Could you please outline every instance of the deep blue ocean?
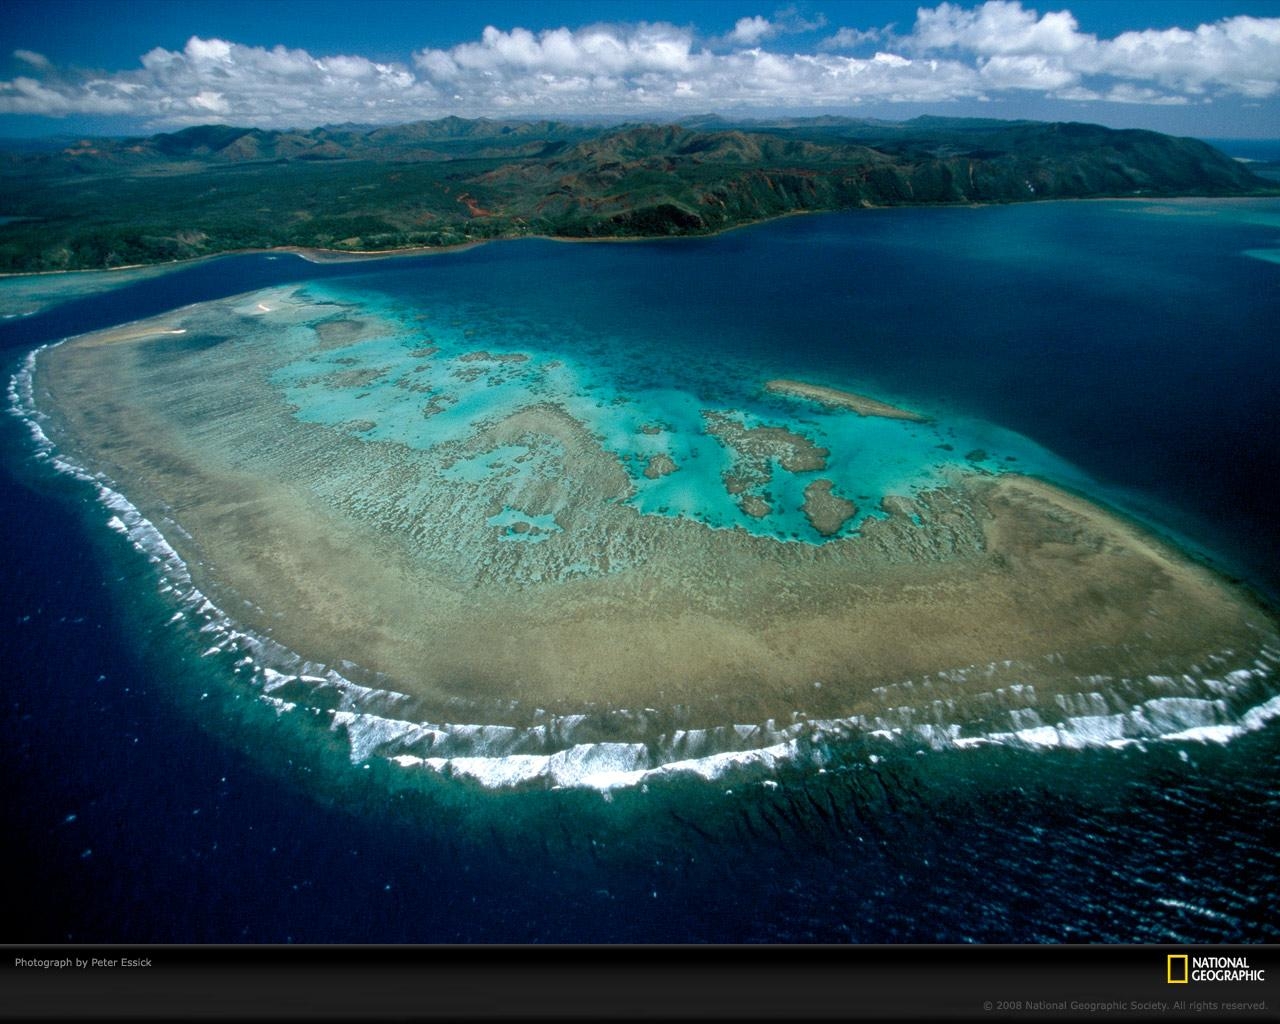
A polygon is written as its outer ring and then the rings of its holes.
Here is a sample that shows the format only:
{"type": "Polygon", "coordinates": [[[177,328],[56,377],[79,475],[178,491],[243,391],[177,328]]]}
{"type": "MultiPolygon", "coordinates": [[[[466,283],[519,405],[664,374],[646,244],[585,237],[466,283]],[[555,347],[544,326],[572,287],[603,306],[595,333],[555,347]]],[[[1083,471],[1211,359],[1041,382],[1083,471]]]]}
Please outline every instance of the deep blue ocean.
{"type": "MultiPolygon", "coordinates": [[[[784,768],[771,786],[695,781],[649,790],[500,793],[454,785],[413,785],[381,762],[354,766],[333,733],[282,718],[219,678],[158,595],[154,568],[113,531],[88,487],[35,462],[25,424],[9,415],[0,424],[5,496],[0,505],[0,661],[4,674],[5,865],[14,890],[14,940],[180,942],[1036,942],[1275,941],[1280,938],[1280,734],[1277,721],[1223,745],[1193,741],[1090,751],[1024,749],[844,751],[821,774],[784,768]]],[[[1280,201],[1054,203],[995,208],[886,210],[787,219],[707,239],[621,245],[572,245],[530,240],[376,263],[313,265],[295,257],[228,256],[0,324],[6,377],[35,345],[200,301],[291,281],[322,278],[420,302],[433,294],[488,305],[494,316],[571,322],[582,335],[616,330],[622,309],[637,338],[730,361],[744,356],[798,379],[858,379],[873,393],[1014,430],[1070,462],[1090,495],[1167,533],[1274,603],[1280,592],[1280,422],[1280,201]]]]}

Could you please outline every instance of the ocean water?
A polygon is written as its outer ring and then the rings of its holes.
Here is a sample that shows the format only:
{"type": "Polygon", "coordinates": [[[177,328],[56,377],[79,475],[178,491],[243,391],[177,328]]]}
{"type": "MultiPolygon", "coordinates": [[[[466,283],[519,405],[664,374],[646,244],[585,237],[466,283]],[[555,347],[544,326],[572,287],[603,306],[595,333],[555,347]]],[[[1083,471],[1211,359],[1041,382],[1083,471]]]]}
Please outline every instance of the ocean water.
{"type": "MultiPolygon", "coordinates": [[[[37,460],[26,423],[5,418],[3,662],[8,667],[4,755],[15,795],[5,811],[11,869],[28,878],[22,915],[31,939],[181,941],[1274,941],[1280,861],[1280,731],[1273,717],[1274,665],[1253,681],[1256,709],[1229,720],[1166,699],[1137,735],[1085,707],[1071,710],[1096,730],[1073,743],[1012,713],[1007,734],[978,744],[937,743],[928,732],[809,740],[803,757],[763,754],[622,788],[494,789],[492,773],[444,779],[352,750],[356,730],[336,731],[322,714],[280,714],[221,655],[209,656],[207,622],[176,610],[158,565],[130,544],[127,509],[104,510],[96,489],[37,460]]],[[[12,373],[36,345],[210,298],[303,281],[312,297],[359,302],[389,322],[426,314],[435,343],[531,357],[506,367],[503,388],[557,360],[563,395],[643,481],[635,418],[658,405],[679,462],[707,471],[657,479],[634,496],[642,511],[753,529],[708,483],[723,469],[715,448],[694,453],[699,413],[680,394],[744,405],[742,378],[793,377],[866,393],[934,417],[926,426],[805,414],[814,436],[898,456],[834,469],[872,496],[925,482],[940,462],[1037,472],[1147,522],[1273,600],[1280,591],[1280,550],[1273,525],[1280,467],[1277,421],[1280,205],[1273,201],[1136,201],[967,209],[880,211],[785,220],[709,239],[627,245],[570,245],[534,240],[372,264],[313,265],[287,256],[227,258],[70,300],[0,326],[12,373]]],[[[360,390],[299,391],[314,366],[284,365],[272,381],[306,420],[348,423],[360,390]]],[[[433,431],[474,422],[505,392],[488,386],[432,422],[433,431]]],[[[421,445],[393,404],[361,415],[376,438],[421,445]]],[[[535,544],[554,527],[504,507],[490,526],[527,526],[511,539],[535,544]]],[[[818,543],[785,494],[784,538],[818,543]]],[[[789,400],[756,396],[761,423],[789,400]]],[[[405,351],[391,330],[378,360],[387,363],[405,351]]],[[[491,473],[500,452],[451,472],[491,473]]]]}

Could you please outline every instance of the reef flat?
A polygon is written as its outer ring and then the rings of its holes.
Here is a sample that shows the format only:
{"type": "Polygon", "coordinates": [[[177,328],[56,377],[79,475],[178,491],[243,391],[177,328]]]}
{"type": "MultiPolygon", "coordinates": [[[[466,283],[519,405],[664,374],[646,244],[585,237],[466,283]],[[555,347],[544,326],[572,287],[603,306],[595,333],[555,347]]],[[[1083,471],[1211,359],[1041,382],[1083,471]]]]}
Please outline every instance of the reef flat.
{"type": "Polygon", "coordinates": [[[365,308],[342,292],[311,286],[276,289],[198,306],[44,350],[35,369],[35,400],[58,448],[123,491],[178,551],[205,593],[243,625],[308,659],[413,698],[420,711],[527,725],[545,711],[563,715],[594,709],[677,709],[684,726],[792,720],[799,714],[873,719],[896,707],[961,722],[988,714],[994,694],[1027,685],[1042,705],[1123,684],[1126,706],[1149,696],[1213,697],[1210,677],[1250,670],[1280,644],[1274,617],[1240,590],[1131,522],[1032,476],[983,471],[966,461],[937,461],[879,485],[860,450],[894,445],[940,457],[936,425],[843,407],[792,420],[783,406],[734,405],[673,387],[649,392],[602,385],[601,370],[555,350],[555,338],[481,337],[461,316],[365,308]]]}

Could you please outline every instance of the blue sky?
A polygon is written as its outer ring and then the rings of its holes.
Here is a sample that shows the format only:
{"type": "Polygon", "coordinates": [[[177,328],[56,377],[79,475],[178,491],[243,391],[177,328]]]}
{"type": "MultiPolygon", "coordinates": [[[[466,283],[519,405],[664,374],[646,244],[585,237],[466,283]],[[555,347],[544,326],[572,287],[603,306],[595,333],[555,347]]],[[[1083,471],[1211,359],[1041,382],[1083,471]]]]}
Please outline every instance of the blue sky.
{"type": "Polygon", "coordinates": [[[397,0],[129,0],[7,0],[0,28],[0,135],[75,133],[128,134],[213,122],[271,127],[308,127],[326,122],[391,123],[456,114],[464,116],[659,119],[709,112],[746,117],[784,113],[904,118],[923,113],[1084,120],[1209,137],[1280,137],[1280,0],[1092,0],[1036,4],[1017,0],[751,3],[734,0],[565,0],[541,2],[401,2],[397,0]]]}

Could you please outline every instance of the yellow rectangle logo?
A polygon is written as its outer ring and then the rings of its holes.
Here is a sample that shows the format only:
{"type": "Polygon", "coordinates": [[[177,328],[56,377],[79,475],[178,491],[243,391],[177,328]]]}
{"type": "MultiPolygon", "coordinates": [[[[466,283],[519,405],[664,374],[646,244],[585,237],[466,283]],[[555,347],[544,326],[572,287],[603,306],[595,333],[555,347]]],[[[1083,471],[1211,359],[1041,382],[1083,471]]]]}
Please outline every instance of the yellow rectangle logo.
{"type": "Polygon", "coordinates": [[[1167,958],[1167,984],[1187,984],[1189,980],[1189,954],[1169,954],[1167,958]]]}

